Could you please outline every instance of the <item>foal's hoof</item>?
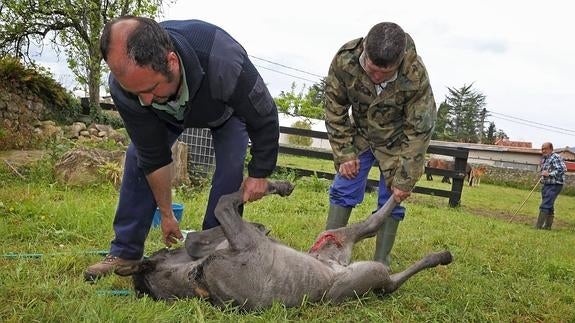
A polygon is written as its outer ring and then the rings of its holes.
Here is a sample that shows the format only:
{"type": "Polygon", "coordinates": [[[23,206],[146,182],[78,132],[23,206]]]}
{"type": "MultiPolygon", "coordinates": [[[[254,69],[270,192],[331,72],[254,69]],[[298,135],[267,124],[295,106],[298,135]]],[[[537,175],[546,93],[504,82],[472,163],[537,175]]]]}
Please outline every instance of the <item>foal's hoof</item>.
{"type": "Polygon", "coordinates": [[[272,181],[268,182],[268,194],[277,194],[283,197],[288,196],[293,192],[294,186],[293,184],[287,181],[272,181]]]}
{"type": "Polygon", "coordinates": [[[444,251],[442,252],[436,253],[436,254],[439,259],[439,261],[438,261],[440,265],[445,265],[449,264],[453,261],[453,257],[451,253],[448,251],[444,251]]]}

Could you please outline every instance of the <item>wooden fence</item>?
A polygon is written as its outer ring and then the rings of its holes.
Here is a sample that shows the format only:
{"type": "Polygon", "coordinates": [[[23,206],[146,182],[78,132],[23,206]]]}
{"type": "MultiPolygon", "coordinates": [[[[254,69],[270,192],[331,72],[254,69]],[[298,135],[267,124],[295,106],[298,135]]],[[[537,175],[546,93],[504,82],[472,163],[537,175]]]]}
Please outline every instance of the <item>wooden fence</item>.
{"type": "MultiPolygon", "coordinates": [[[[446,170],[426,167],[426,172],[433,175],[446,176],[452,178],[452,183],[451,190],[436,189],[417,186],[411,192],[449,198],[449,205],[453,207],[460,205],[462,191],[466,174],[466,170],[468,154],[468,150],[464,148],[445,147],[436,145],[430,145],[427,152],[432,154],[450,156],[454,157],[455,162],[454,170],[446,170]]],[[[329,160],[334,160],[331,151],[320,149],[304,148],[280,144],[279,152],[285,154],[315,158],[329,160]]],[[[317,131],[285,127],[280,127],[280,133],[290,135],[294,135],[322,139],[328,139],[327,133],[317,131]]],[[[277,167],[283,169],[295,172],[299,176],[316,176],[320,178],[333,179],[336,174],[320,171],[290,167],[277,167]]],[[[378,187],[378,180],[368,179],[368,186],[373,187],[378,187]]]]}

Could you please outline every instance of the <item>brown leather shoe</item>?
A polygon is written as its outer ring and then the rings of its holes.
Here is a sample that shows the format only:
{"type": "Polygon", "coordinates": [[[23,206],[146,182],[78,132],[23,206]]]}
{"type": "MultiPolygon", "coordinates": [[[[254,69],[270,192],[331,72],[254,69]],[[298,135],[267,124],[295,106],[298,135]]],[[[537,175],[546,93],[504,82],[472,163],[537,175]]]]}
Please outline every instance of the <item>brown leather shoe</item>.
{"type": "Polygon", "coordinates": [[[108,254],[104,259],[97,263],[90,266],[86,269],[84,273],[84,277],[86,281],[93,282],[97,280],[114,272],[120,275],[124,276],[129,275],[134,272],[135,266],[139,264],[141,260],[128,260],[124,259],[108,254]]]}

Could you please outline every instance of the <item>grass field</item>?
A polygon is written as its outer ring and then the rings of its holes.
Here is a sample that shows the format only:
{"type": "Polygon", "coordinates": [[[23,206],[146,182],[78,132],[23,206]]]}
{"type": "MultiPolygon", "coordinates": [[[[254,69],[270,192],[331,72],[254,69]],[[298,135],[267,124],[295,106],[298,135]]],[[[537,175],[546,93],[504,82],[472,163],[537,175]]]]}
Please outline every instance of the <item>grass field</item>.
{"type": "MultiPolygon", "coordinates": [[[[107,249],[113,236],[112,223],[118,193],[112,186],[105,184],[80,188],[71,188],[56,184],[50,175],[50,164],[18,169],[24,180],[4,165],[0,166],[0,310],[0,322],[213,322],[217,321],[260,322],[280,321],[347,322],[387,321],[394,322],[575,322],[575,197],[559,196],[556,205],[556,220],[552,231],[534,230],[532,226],[538,212],[539,194],[535,192],[517,215],[516,211],[530,191],[485,184],[475,188],[464,187],[461,208],[449,208],[445,198],[414,194],[405,204],[409,212],[400,227],[393,253],[393,270],[402,270],[428,252],[449,249],[454,256],[453,264],[424,271],[407,282],[395,293],[382,298],[370,293],[336,306],[327,304],[304,304],[300,307],[287,309],[278,304],[263,312],[243,313],[234,308],[220,310],[201,300],[183,300],[172,302],[157,302],[147,298],[138,299],[131,293],[126,296],[114,295],[114,291],[131,290],[131,279],[115,276],[107,277],[94,284],[86,284],[81,276],[85,267],[102,258],[92,252],[107,249]],[[42,254],[34,258],[29,254],[42,254]]],[[[247,205],[244,214],[245,219],[262,223],[272,230],[271,235],[298,250],[307,251],[324,225],[328,206],[327,193],[330,182],[312,177],[296,180],[296,189],[291,197],[270,197],[247,205]]],[[[186,205],[181,229],[199,229],[207,198],[207,188],[178,190],[175,200],[186,205]]],[[[353,211],[351,222],[359,221],[371,213],[376,201],[376,193],[367,193],[364,202],[353,211]]],[[[356,245],[354,259],[372,258],[374,240],[370,239],[356,245]]],[[[162,247],[159,229],[152,229],[146,245],[146,255],[162,247]]],[[[450,189],[438,180],[434,182],[420,181],[419,185],[450,189]]]]}

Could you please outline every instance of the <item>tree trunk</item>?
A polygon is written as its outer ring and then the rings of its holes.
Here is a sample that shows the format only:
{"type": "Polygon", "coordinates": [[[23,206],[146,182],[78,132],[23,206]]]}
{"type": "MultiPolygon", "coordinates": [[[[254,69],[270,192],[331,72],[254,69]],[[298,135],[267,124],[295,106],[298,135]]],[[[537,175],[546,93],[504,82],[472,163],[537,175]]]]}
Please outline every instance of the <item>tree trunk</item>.
{"type": "Polygon", "coordinates": [[[177,187],[183,185],[189,185],[190,181],[188,173],[188,146],[184,143],[178,140],[177,140],[172,147],[172,157],[173,161],[172,166],[172,187],[177,187]]]}
{"type": "Polygon", "coordinates": [[[99,46],[99,36],[102,24],[100,17],[94,17],[94,20],[90,21],[91,32],[90,36],[92,40],[88,46],[88,77],[89,102],[90,106],[90,114],[92,118],[101,115],[100,98],[100,91],[102,67],[101,63],[102,59],[99,46]]]}

